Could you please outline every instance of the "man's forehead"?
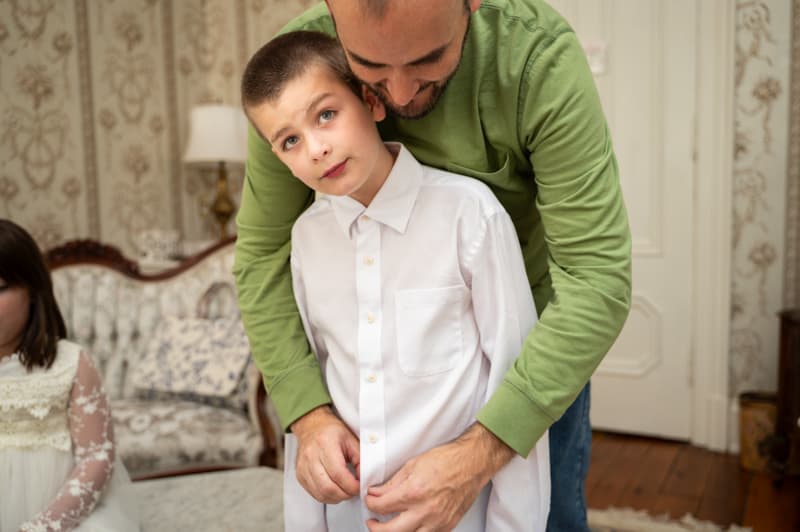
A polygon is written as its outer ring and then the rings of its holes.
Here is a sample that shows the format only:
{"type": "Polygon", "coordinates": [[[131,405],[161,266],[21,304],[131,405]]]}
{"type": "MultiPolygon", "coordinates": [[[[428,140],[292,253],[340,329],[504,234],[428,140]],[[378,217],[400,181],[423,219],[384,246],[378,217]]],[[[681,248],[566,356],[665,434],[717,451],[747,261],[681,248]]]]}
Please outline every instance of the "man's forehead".
{"type": "Polygon", "coordinates": [[[368,16],[365,11],[356,9],[364,0],[329,0],[329,4],[340,41],[348,54],[376,64],[395,65],[409,64],[451,43],[457,35],[459,14],[464,14],[462,0],[456,0],[454,7],[462,6],[454,12],[446,6],[451,0],[434,1],[410,0],[404,1],[388,0],[389,7],[383,17],[368,16]],[[419,10],[412,9],[415,4],[420,4],[419,10]]]}

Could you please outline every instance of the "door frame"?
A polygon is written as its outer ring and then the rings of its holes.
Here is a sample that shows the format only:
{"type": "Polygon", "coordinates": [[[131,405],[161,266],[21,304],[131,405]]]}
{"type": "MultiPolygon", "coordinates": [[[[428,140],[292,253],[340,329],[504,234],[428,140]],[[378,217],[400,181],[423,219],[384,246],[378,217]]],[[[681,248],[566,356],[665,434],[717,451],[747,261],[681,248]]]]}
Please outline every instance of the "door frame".
{"type": "Polygon", "coordinates": [[[731,274],[732,180],[734,134],[734,66],[735,4],[727,0],[704,0],[697,3],[697,40],[698,48],[694,164],[694,218],[697,222],[693,242],[694,272],[692,286],[692,348],[691,381],[694,385],[691,436],[691,443],[715,450],[726,450],[731,437],[730,400],[728,396],[731,274]]]}

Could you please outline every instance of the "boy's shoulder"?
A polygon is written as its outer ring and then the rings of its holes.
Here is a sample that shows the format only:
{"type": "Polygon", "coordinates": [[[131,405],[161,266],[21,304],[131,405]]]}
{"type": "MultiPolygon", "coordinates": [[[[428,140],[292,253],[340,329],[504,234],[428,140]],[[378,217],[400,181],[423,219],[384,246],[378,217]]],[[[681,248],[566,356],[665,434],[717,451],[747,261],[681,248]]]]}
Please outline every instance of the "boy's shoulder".
{"type": "Polygon", "coordinates": [[[327,218],[334,215],[331,203],[327,196],[320,194],[309,207],[298,216],[293,225],[293,231],[299,230],[304,226],[313,225],[319,223],[327,223],[327,218]]]}

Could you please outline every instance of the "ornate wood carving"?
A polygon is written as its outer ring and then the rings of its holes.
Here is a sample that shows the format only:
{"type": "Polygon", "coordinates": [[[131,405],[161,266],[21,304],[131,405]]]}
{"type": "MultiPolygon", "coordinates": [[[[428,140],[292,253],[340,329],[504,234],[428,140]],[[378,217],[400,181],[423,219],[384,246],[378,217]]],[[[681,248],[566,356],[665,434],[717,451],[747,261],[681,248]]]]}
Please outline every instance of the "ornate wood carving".
{"type": "Polygon", "coordinates": [[[89,239],[72,240],[45,252],[45,259],[51,269],[56,269],[63,266],[79,264],[94,264],[104,266],[115,270],[129,277],[143,281],[154,281],[166,279],[180,274],[221,248],[235,241],[236,237],[234,235],[222,239],[208,248],[194,255],[184,258],[177,266],[155,274],[145,274],[141,272],[136,261],[125,257],[118,248],[89,239]]]}
{"type": "Polygon", "coordinates": [[[52,270],[67,265],[90,263],[109,267],[131,277],[141,277],[137,263],[124,257],[120,250],[114,246],[103,244],[97,241],[89,239],[83,239],[69,241],[46,252],[45,259],[52,270]]]}

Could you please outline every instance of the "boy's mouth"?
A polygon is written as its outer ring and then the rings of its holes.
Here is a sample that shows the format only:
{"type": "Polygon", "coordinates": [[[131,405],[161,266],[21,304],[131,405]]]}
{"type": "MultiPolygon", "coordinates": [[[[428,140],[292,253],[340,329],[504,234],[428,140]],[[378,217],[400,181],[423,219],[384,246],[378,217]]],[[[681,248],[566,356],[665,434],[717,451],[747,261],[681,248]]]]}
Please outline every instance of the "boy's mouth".
{"type": "Polygon", "coordinates": [[[331,178],[338,177],[344,170],[347,162],[347,158],[345,160],[327,169],[322,176],[324,178],[331,178]]]}

